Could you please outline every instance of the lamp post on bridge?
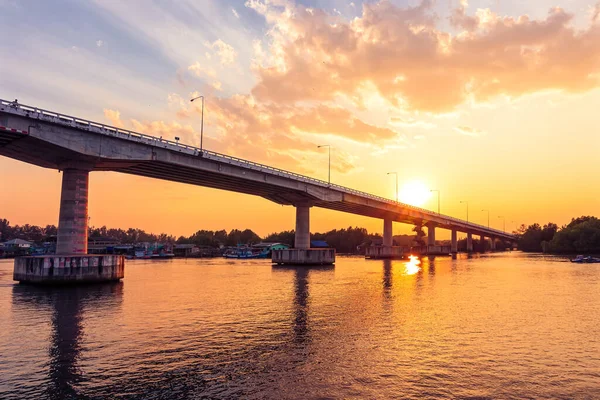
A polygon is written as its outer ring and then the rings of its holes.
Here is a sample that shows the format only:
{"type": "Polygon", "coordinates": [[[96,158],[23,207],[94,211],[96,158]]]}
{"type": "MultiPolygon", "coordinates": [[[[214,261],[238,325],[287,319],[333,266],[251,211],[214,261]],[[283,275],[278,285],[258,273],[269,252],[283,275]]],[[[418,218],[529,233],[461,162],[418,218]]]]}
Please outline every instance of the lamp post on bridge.
{"type": "Polygon", "coordinates": [[[460,203],[465,203],[466,205],[466,210],[467,214],[465,215],[467,215],[466,222],[469,223],[469,202],[467,201],[460,201],[460,203]]]}
{"type": "Polygon", "coordinates": [[[399,201],[398,196],[398,172],[388,172],[387,175],[389,175],[394,174],[396,178],[396,202],[398,202],[399,201]]]}
{"type": "Polygon", "coordinates": [[[438,215],[441,215],[440,208],[440,190],[430,190],[430,192],[437,192],[438,208],[438,215]]]}
{"type": "Polygon", "coordinates": [[[490,227],[489,217],[490,213],[489,215],[489,210],[482,209],[481,211],[483,212],[487,212],[487,223],[489,229],[490,227]]]}
{"type": "Polygon", "coordinates": [[[318,148],[328,147],[328,183],[330,186],[331,181],[330,179],[331,165],[331,145],[319,145],[318,148]]]}
{"type": "Polygon", "coordinates": [[[201,106],[201,133],[200,150],[202,154],[203,146],[203,126],[204,106],[204,96],[202,95],[196,97],[191,99],[190,102],[194,102],[193,101],[201,98],[202,99],[201,106]]]}
{"type": "Polygon", "coordinates": [[[503,232],[506,232],[505,228],[505,224],[506,220],[504,216],[499,216],[497,217],[503,219],[503,232]]]}

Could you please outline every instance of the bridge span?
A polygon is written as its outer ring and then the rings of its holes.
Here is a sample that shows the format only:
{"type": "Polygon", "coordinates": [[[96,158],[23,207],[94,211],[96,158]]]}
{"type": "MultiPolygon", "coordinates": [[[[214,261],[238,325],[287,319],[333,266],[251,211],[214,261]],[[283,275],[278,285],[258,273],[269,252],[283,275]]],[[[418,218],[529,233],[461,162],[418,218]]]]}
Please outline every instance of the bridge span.
{"type": "Polygon", "coordinates": [[[279,204],[296,206],[295,249],[309,250],[310,246],[310,207],[318,207],[383,219],[383,243],[385,248],[392,248],[392,222],[397,222],[427,226],[428,230],[428,245],[435,246],[435,228],[452,230],[452,252],[457,252],[457,232],[467,233],[467,248],[472,251],[472,235],[490,238],[493,246],[496,240],[514,241],[514,236],[501,231],[388,199],[302,175],[180,143],[14,102],[0,100],[0,155],[36,165],[63,171],[63,177],[57,245],[57,254],[87,254],[87,196],[89,171],[113,171],[191,184],[259,196],[279,204]]]}

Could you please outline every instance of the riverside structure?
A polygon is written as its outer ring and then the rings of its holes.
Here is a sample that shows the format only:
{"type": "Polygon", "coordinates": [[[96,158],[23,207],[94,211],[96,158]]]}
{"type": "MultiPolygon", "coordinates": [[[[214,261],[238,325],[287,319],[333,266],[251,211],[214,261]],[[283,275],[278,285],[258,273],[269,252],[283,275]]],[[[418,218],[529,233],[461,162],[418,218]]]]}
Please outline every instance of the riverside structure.
{"type": "MultiPolygon", "coordinates": [[[[377,218],[383,220],[383,249],[378,250],[379,257],[392,258],[401,252],[392,245],[392,223],[397,222],[426,226],[428,230],[428,245],[434,253],[440,250],[435,245],[435,229],[439,228],[452,230],[450,253],[457,253],[457,232],[467,233],[467,250],[472,251],[472,234],[490,238],[493,250],[496,240],[515,242],[514,236],[501,231],[388,199],[309,177],[249,161],[140,133],[5,100],[0,100],[0,155],[39,166],[63,171],[63,176],[57,244],[57,257],[69,258],[69,265],[79,265],[77,260],[87,255],[87,228],[88,176],[91,171],[112,171],[191,184],[259,196],[282,205],[295,206],[296,212],[294,249],[273,251],[273,262],[280,264],[331,264],[335,262],[335,252],[331,249],[310,249],[310,207],[319,207],[377,218]]],[[[117,259],[114,271],[120,271],[109,279],[121,279],[124,269],[116,267],[123,261],[117,259]]],[[[49,265],[64,265],[59,261],[43,262],[47,270],[57,269],[49,265]]],[[[15,261],[15,280],[28,281],[16,272],[19,261],[15,261]]]]}

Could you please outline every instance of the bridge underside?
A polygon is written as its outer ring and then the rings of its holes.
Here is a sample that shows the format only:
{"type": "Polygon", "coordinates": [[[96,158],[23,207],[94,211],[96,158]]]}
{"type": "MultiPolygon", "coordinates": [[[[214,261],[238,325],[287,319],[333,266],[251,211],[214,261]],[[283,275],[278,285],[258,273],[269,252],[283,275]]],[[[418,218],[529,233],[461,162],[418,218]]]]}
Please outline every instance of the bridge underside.
{"type": "Polygon", "coordinates": [[[420,223],[423,219],[398,216],[373,206],[358,204],[346,201],[342,198],[338,201],[324,201],[308,193],[297,190],[285,190],[278,185],[248,180],[245,176],[237,176],[221,174],[216,174],[210,170],[205,170],[157,160],[114,160],[82,154],[27,135],[19,134],[12,134],[0,131],[0,154],[15,159],[47,168],[63,169],[67,166],[88,166],[91,171],[112,171],[218,189],[239,192],[262,197],[279,204],[286,205],[308,204],[312,206],[377,218],[392,217],[395,221],[407,223],[420,223]]]}

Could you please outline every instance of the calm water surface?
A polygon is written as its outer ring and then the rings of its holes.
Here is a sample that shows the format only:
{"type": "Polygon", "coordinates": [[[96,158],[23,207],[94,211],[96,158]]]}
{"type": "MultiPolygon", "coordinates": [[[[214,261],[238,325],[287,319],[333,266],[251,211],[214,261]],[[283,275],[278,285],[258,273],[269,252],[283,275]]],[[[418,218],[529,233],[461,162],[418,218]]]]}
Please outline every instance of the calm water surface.
{"type": "Polygon", "coordinates": [[[60,289],[41,289],[12,283],[12,261],[0,260],[0,399],[132,398],[159,399],[188,398],[410,398],[587,399],[600,398],[600,267],[596,265],[575,265],[556,258],[508,253],[465,259],[438,258],[416,266],[400,261],[389,262],[340,257],[334,268],[275,268],[267,261],[191,260],[149,261],[128,261],[123,283],[60,289]]]}

